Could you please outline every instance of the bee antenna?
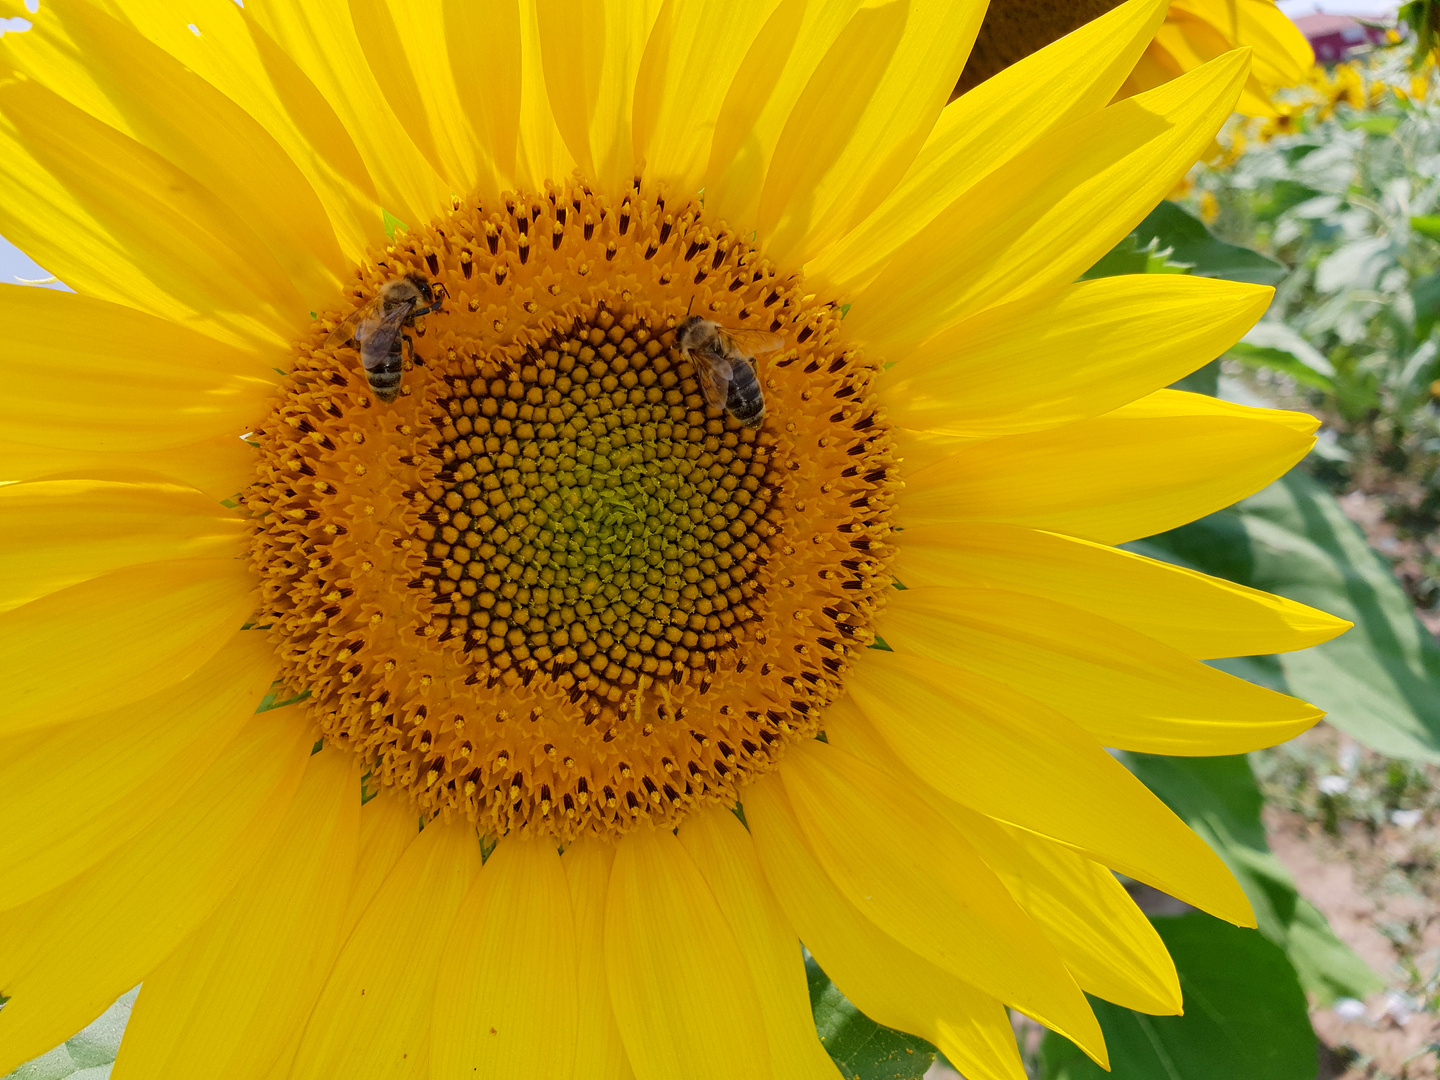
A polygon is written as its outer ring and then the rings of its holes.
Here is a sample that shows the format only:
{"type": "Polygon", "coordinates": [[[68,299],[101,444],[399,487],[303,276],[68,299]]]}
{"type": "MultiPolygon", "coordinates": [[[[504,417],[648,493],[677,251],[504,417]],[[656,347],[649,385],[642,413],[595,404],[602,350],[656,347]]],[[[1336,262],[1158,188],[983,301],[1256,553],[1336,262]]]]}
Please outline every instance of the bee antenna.
{"type": "Polygon", "coordinates": [[[686,315],[688,317],[693,307],[694,296],[693,293],[687,306],[686,315]]]}

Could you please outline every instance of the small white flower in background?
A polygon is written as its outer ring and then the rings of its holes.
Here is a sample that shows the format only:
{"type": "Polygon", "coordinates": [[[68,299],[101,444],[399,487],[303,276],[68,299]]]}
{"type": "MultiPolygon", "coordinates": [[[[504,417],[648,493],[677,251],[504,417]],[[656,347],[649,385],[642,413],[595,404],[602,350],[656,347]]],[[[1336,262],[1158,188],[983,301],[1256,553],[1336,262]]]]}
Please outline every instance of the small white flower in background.
{"type": "Polygon", "coordinates": [[[1418,809],[1407,809],[1405,810],[1396,810],[1391,813],[1390,819],[1393,824],[1404,829],[1410,829],[1419,824],[1423,817],[1423,811],[1418,809]]]}
{"type": "Polygon", "coordinates": [[[124,995],[99,1017],[79,1033],[51,1051],[20,1066],[3,1080],[108,1080],[133,1003],[140,989],[136,987],[124,995]]]}
{"type": "Polygon", "coordinates": [[[1360,751],[1359,745],[1346,739],[1338,755],[1338,762],[1341,772],[1348,774],[1353,773],[1358,762],[1360,751]]]}
{"type": "Polygon", "coordinates": [[[1337,999],[1331,1009],[1341,1020],[1352,1021],[1363,1019],[1366,1013],[1365,1003],[1357,999],[1345,997],[1337,999]]]}
{"type": "Polygon", "coordinates": [[[1334,796],[1345,794],[1349,789],[1350,784],[1348,779],[1342,776],[1332,774],[1320,778],[1317,784],[1319,791],[1325,795],[1334,796]]]}
{"type": "Polygon", "coordinates": [[[1402,994],[1391,991],[1386,994],[1383,1016],[1388,1016],[1398,1024],[1402,1026],[1408,1022],[1414,1010],[1415,1003],[1402,994]]]}

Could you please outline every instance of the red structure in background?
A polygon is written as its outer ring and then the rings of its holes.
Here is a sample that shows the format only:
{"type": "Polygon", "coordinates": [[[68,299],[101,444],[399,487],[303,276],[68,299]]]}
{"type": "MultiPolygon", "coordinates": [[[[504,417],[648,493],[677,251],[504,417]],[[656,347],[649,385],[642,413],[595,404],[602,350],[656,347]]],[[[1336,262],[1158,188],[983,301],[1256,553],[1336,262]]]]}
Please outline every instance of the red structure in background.
{"type": "Polygon", "coordinates": [[[1313,48],[1317,63],[1332,64],[1346,59],[1351,49],[1360,46],[1383,43],[1385,35],[1384,29],[1367,25],[1350,16],[1317,13],[1293,19],[1296,24],[1305,35],[1313,48]]]}

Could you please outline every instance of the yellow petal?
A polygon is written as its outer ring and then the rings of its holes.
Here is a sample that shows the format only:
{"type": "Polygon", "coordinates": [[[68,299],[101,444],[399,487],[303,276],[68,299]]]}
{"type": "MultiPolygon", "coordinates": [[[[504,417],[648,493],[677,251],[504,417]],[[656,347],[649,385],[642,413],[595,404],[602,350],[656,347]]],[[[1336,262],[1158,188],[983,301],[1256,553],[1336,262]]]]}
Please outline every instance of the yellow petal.
{"type": "Polygon", "coordinates": [[[419,816],[403,797],[392,791],[381,790],[362,804],[360,820],[357,863],[343,920],[346,939],[405,851],[419,834],[419,816]]]}
{"type": "Polygon", "coordinates": [[[252,226],[288,277],[304,296],[336,290],[349,270],[319,198],[283,149],[248,112],[129,26],[81,1],[49,6],[27,34],[19,35],[5,51],[17,68],[57,94],[140,142],[189,175],[234,215],[252,226]]]}
{"type": "Polygon", "coordinates": [[[312,755],[288,813],[268,851],[210,920],[156,970],[146,974],[112,1074],[117,1079],[197,1076],[233,1080],[265,1073],[290,1053],[342,942],[340,921],[355,861],[359,813],[359,758],[347,750],[326,749],[312,755]]]}
{"type": "Polygon", "coordinates": [[[973,0],[892,0],[860,8],[827,52],[797,100],[776,144],[760,198],[758,227],[767,255],[779,263],[801,264],[861,221],[887,197],[914,161],[952,92],[983,18],[986,4],[973,0]]]}
{"type": "MultiPolygon", "coordinates": [[[[297,64],[256,22],[253,3],[249,8],[216,0],[154,0],[142,5],[127,5],[122,15],[126,22],[219,90],[264,127],[305,176],[322,203],[347,261],[360,259],[371,245],[384,244],[383,217],[374,185],[358,150],[333,109],[297,64]]],[[[112,123],[96,106],[96,96],[77,91],[90,77],[82,57],[63,57],[67,97],[112,123]]]]}
{"type": "Polygon", "coordinates": [[[237,494],[255,480],[256,448],[232,434],[182,446],[134,452],[110,452],[83,448],[84,430],[78,425],[67,428],[57,424],[51,435],[55,441],[66,440],[72,443],[70,449],[0,441],[0,479],[12,482],[41,479],[89,479],[131,481],[142,475],[151,480],[170,481],[199,490],[218,503],[237,494]]]}
{"type": "Polygon", "coordinates": [[[174,559],[237,557],[243,554],[242,520],[237,514],[191,488],[140,479],[133,483],[104,480],[37,481],[0,486],[0,612],[8,611],[31,600],[125,566],[174,559]]]}
{"type": "Polygon", "coordinates": [[[553,839],[502,838],[458,910],[440,965],[430,1037],[431,1077],[435,1080],[467,1080],[475,1076],[570,1076],[575,1062],[578,1000],[575,927],[566,877],[553,839]]]}
{"type": "Polygon", "coordinates": [[[134,840],[69,883],[8,912],[0,923],[0,992],[8,997],[0,1022],[0,1069],[8,1070],[64,1040],[105,1010],[121,994],[136,985],[217,909],[267,847],[284,818],[307,762],[314,736],[297,709],[289,708],[260,713],[168,813],[134,840]]]}
{"type": "Polygon", "coordinates": [[[274,651],[261,632],[236,634],[213,658],[188,679],[135,704],[42,732],[0,753],[0,813],[9,824],[0,837],[0,909],[14,907],[69,880],[141,833],[161,816],[206,772],[252,715],[271,684],[278,666],[274,651]]]}
{"type": "Polygon", "coordinates": [[[704,178],[705,208],[744,234],[754,228],[764,178],[781,131],[813,73],[858,8],[862,0],[781,0],[747,51],[720,108],[704,178]]]}
{"type": "Polygon", "coordinates": [[[630,110],[638,65],[660,6],[659,0],[635,0],[622,4],[606,4],[599,0],[565,0],[537,6],[541,51],[548,98],[557,126],[582,173],[610,190],[619,190],[635,176],[630,110]]]}
{"type": "MultiPolygon", "coordinates": [[[[1111,544],[1165,531],[1228,505],[1269,483],[1299,461],[1313,444],[1313,438],[1287,422],[1297,414],[1232,406],[1198,395],[1161,391],[1134,405],[1064,427],[976,442],[908,477],[898,512],[904,525],[938,522],[987,521],[1029,526],[1111,544]]],[[[1304,416],[1303,424],[1312,431],[1319,421],[1304,416]]]]}
{"type": "Polygon", "coordinates": [[[1098,416],[1168,385],[1218,356],[1255,323],[1274,294],[1269,287],[1179,275],[1129,275],[1078,283],[1059,291],[992,308],[942,331],[903,359],[881,382],[881,395],[896,425],[963,436],[988,437],[1043,429],[1098,416]]]}
{"type": "Polygon", "coordinates": [[[707,884],[678,840],[670,832],[643,828],[621,837],[612,870],[606,909],[605,940],[607,978],[616,1019],[634,1072],[638,1080],[669,1080],[681,1076],[702,1080],[769,1080],[772,1074],[765,1030],[754,987],[736,940],[707,884]]]}
{"type": "Polygon", "coordinates": [[[151,563],[120,570],[45,596],[0,616],[0,650],[11,669],[8,691],[0,705],[0,733],[11,733],[55,724],[135,702],[191,675],[237,633],[254,606],[253,582],[246,565],[238,559],[205,559],[151,563]]]}
{"type": "Polygon", "coordinates": [[[1003,1005],[917,956],[859,913],[822,870],[801,832],[778,776],[770,773],[745,789],[744,809],[756,853],[775,898],[804,943],[839,989],[865,1014],[880,1024],[919,1035],[938,1046],[953,1064],[974,1080],[1023,1080],[1025,1074],[1003,1005]]]}
{"type": "Polygon", "coordinates": [[[282,360],[278,351],[271,355],[242,352],[174,323],[122,306],[69,293],[0,285],[0,319],[8,328],[7,390],[0,402],[0,422],[7,440],[60,448],[134,452],[177,447],[223,435],[238,436],[263,417],[279,376],[266,367],[282,360]]]}
{"type": "Polygon", "coordinates": [[[363,50],[349,4],[342,0],[316,0],[302,5],[279,3],[256,4],[245,10],[246,20],[253,20],[312,82],[351,137],[375,186],[381,206],[400,219],[413,224],[431,219],[448,200],[449,191],[388,103],[363,50]]]}
{"type": "Polygon", "coordinates": [[[434,821],[408,846],[343,946],[306,1026],[289,1080],[330,1080],[341,1076],[358,1080],[388,1080],[408,1074],[426,1048],[438,970],[454,917],[481,866],[480,850],[472,824],[434,821]]]}
{"type": "Polygon", "coordinates": [[[1104,746],[1157,754],[1204,756],[1242,753],[1283,742],[1316,724],[1324,712],[1306,703],[1224,673],[1107,619],[1036,596],[997,590],[953,588],[907,588],[891,599],[876,629],[893,649],[966,669],[1015,688],[1072,719],[1104,746]]]}
{"type": "Polygon", "coordinates": [[[373,75],[400,125],[452,193],[479,193],[494,200],[503,186],[493,172],[489,154],[471,124],[468,113],[460,98],[447,39],[444,5],[416,0],[357,0],[349,5],[354,32],[373,75]]]}
{"type": "MultiPolygon", "coordinates": [[[[539,12],[542,4],[536,0],[519,0],[520,108],[517,127],[518,139],[517,184],[534,191],[543,191],[547,181],[570,175],[576,165],[556,124],[546,90],[539,12]]],[[[490,32],[486,27],[482,32],[487,40],[490,32]]]]}
{"type": "Polygon", "coordinates": [[[583,838],[566,846],[561,860],[567,879],[574,918],[577,956],[578,1011],[574,1080],[633,1080],[611,1004],[605,968],[604,945],[605,905],[614,853],[614,844],[595,838],[583,838]]]}
{"type": "Polygon", "coordinates": [[[752,42],[775,7],[777,0],[693,0],[664,0],[656,17],[636,74],[632,125],[634,163],[643,162],[646,179],[665,182],[682,198],[691,197],[702,185],[711,139],[723,101],[752,42]]]}
{"type": "Polygon", "coordinates": [[[256,231],[222,205],[203,184],[149,148],[97,120],[32,80],[15,80],[0,87],[0,230],[28,255],[82,294],[125,304],[228,341],[266,349],[284,344],[307,324],[309,305],[256,231]]]}
{"type": "Polygon", "coordinates": [[[1106,106],[1165,16],[1165,0],[1129,0],[989,79],[943,109],[918,156],[894,191],[858,226],[806,266],[807,276],[837,291],[856,290],[875,276],[900,245],[911,239],[978,180],[1048,134],[1093,113],[1106,106]]]}
{"type": "Polygon", "coordinates": [[[1292,651],[1330,640],[1352,624],[1288,599],[1102,545],[1015,526],[971,523],[906,528],[892,569],[907,587],[966,586],[1028,593],[1114,621],[1198,659],[1292,651]]]}
{"type": "Polygon", "coordinates": [[[1085,999],[1057,955],[968,843],[917,796],[880,770],[821,742],[790,748],[781,772],[787,795],[812,851],[838,888],[860,912],[913,952],[1070,1038],[1103,1061],[1103,1035],[1085,999]]]}
{"type": "Polygon", "coordinates": [[[1153,91],[1118,103],[1046,136],[979,181],[901,247],[877,278],[856,296],[846,321],[848,333],[876,351],[896,356],[952,323],[992,305],[1072,282],[1142,219],[1194,162],[1231,110],[1245,74],[1248,53],[1241,49],[1153,91]]]}
{"type": "Polygon", "coordinates": [[[535,73],[523,71],[520,4],[515,0],[476,0],[466,3],[444,3],[442,9],[449,64],[459,104],[465,112],[476,142],[489,164],[489,171],[500,184],[512,188],[521,186],[516,155],[520,153],[522,98],[534,95],[535,73]],[[485,64],[476,63],[474,57],[484,54],[485,64]]]}
{"type": "Polygon", "coordinates": [[[677,834],[709,886],[731,928],[747,964],[764,1019],[774,1074],[792,1080],[835,1080],[841,1074],[816,1037],[803,958],[795,932],[779,908],[765,880],[744,826],[727,808],[715,807],[689,814],[677,834]]]}
{"type": "Polygon", "coordinates": [[[1154,928],[1108,869],[1036,834],[1002,824],[949,799],[928,786],[900,762],[852,701],[845,697],[829,706],[825,718],[827,741],[842,751],[870,762],[916,792],[962,834],[1055,947],[1082,989],[1128,1008],[1152,1013],[1177,1014],[1181,1011],[1181,995],[1174,964],[1154,928]]]}
{"type": "Polygon", "coordinates": [[[852,670],[847,685],[857,705],[907,766],[943,794],[979,812],[1048,837],[1238,925],[1255,925],[1248,900],[1224,864],[1178,817],[1081,729],[1059,714],[1006,686],[923,658],[874,651],[852,670]]]}

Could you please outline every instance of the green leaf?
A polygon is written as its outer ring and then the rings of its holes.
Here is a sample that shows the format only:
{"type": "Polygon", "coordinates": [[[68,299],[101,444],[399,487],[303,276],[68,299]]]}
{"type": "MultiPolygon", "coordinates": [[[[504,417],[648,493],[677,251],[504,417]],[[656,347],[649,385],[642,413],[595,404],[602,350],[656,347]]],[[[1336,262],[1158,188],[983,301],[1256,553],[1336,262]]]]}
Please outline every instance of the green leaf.
{"type": "Polygon", "coordinates": [[[1326,1006],[1339,997],[1363,998],[1384,987],[1383,981],[1333,933],[1321,912],[1299,895],[1291,875],[1270,851],[1260,815],[1264,799],[1245,756],[1201,758],[1166,757],[1129,753],[1122,756],[1128,767],[1220,855],[1240,883],[1255,911],[1259,932],[1286,952],[1303,988],[1326,1006]]]}
{"type": "Polygon", "coordinates": [[[388,238],[393,241],[397,231],[408,231],[408,225],[393,215],[387,210],[382,209],[383,219],[383,226],[388,238]]]}
{"type": "Polygon", "coordinates": [[[1169,247],[1175,262],[1190,264],[1194,275],[1262,284],[1274,284],[1287,275],[1287,268],[1274,260],[1251,250],[1224,242],[1211,235],[1205,224],[1174,203],[1164,200],[1137,227],[1134,234],[1140,246],[1156,242],[1160,248],[1169,247]]]}
{"type": "MultiPolygon", "coordinates": [[[[1307,1014],[1305,997],[1283,952],[1256,931],[1233,927],[1198,911],[1178,917],[1158,917],[1151,919],[1177,964],[1186,1011],[1182,1017],[1152,1017],[1092,999],[1111,1058],[1110,1080],[1315,1080],[1318,1048],[1307,1014]]],[[[1040,1047],[1044,1080],[1102,1080],[1107,1075],[1066,1040],[1049,1033],[1040,1047]]]]}
{"type": "Polygon", "coordinates": [[[123,1032],[138,992],[138,987],[124,995],[98,1018],[79,1033],[58,1047],[20,1066],[3,1080],[105,1080],[116,1057],[123,1032]]]}
{"type": "Polygon", "coordinates": [[[1383,136],[1393,133],[1400,121],[1400,117],[1396,115],[1380,115],[1342,121],[1342,126],[1347,130],[1361,130],[1368,134],[1383,136]]]}
{"type": "Polygon", "coordinates": [[[1276,657],[1282,688],[1327,710],[1329,721],[1368,747],[1388,756],[1440,764],[1440,644],[1415,617],[1409,597],[1332,496],[1302,470],[1293,470],[1281,480],[1233,507],[1130,547],[1139,551],[1303,602],[1354,622],[1355,628],[1326,644],[1276,657]]]}
{"type": "MultiPolygon", "coordinates": [[[[1410,292],[1414,307],[1415,317],[1414,336],[1416,340],[1423,340],[1429,337],[1434,326],[1440,318],[1440,271],[1414,279],[1410,285],[1410,292]]],[[[1440,215],[1432,218],[1440,228],[1440,215]]]]}
{"type": "Polygon", "coordinates": [[[1161,249],[1159,243],[1153,240],[1147,245],[1141,246],[1133,233],[1124,238],[1083,275],[1080,280],[1089,280],[1102,277],[1129,274],[1162,273],[1188,273],[1190,268],[1187,264],[1171,262],[1169,249],[1161,249]]]}
{"type": "Polygon", "coordinates": [[[881,1026],[862,1014],[834,985],[811,957],[806,956],[806,966],[813,1014],[819,1038],[846,1080],[919,1080],[934,1061],[936,1049],[923,1039],[881,1026]]]}
{"type": "Polygon", "coordinates": [[[1422,215],[1410,217],[1410,225],[1413,230],[1433,240],[1440,241],[1440,215],[1422,215]]]}
{"type": "Polygon", "coordinates": [[[1298,332],[1281,322],[1266,320],[1257,324],[1227,352],[1226,356],[1254,366],[1264,366],[1287,373],[1302,384],[1333,392],[1335,369],[1328,359],[1304,339],[1298,332]]]}

